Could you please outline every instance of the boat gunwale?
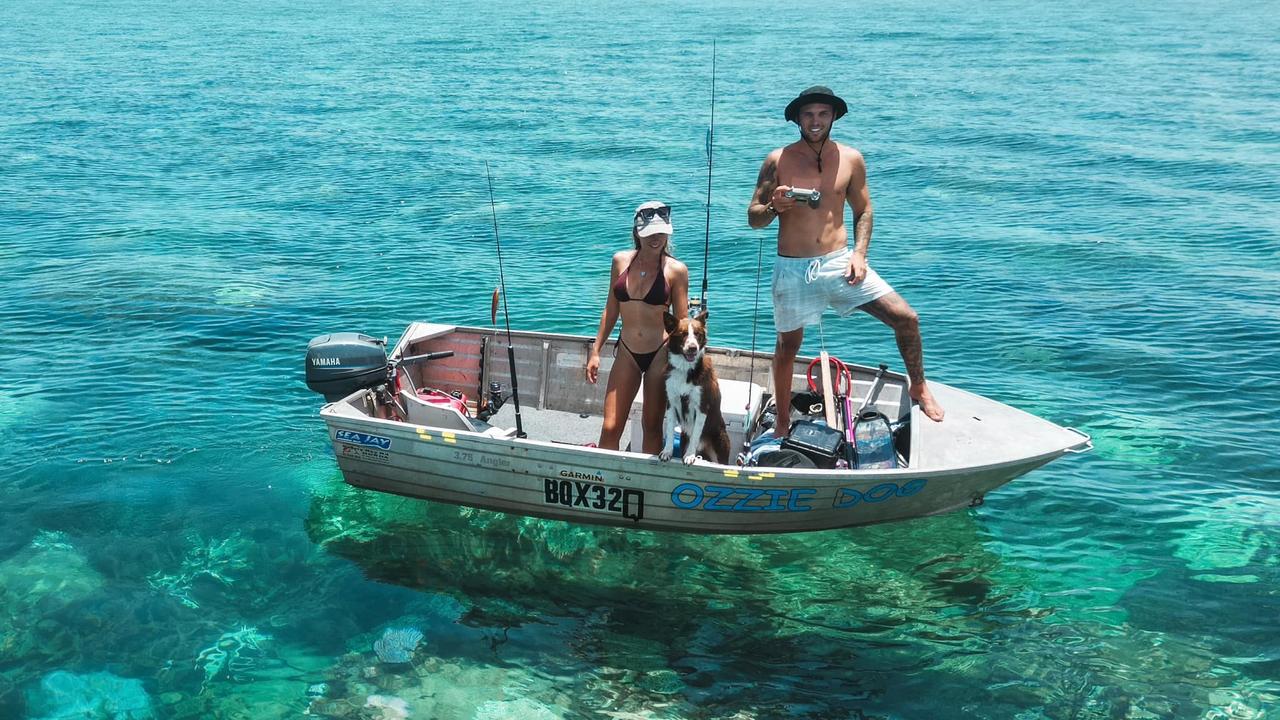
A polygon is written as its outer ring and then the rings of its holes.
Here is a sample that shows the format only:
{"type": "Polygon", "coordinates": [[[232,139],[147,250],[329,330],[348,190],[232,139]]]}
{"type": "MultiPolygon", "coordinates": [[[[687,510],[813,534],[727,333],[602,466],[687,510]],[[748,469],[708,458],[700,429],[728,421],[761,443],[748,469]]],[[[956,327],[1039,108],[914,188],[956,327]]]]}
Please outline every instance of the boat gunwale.
{"type": "MultiPolygon", "coordinates": [[[[776,468],[730,465],[704,461],[688,465],[671,460],[664,463],[651,454],[590,447],[529,438],[495,437],[479,432],[412,423],[363,415],[359,417],[339,413],[333,406],[345,403],[354,396],[365,391],[360,389],[340,401],[324,404],[320,413],[328,425],[344,421],[356,424],[363,423],[416,434],[419,430],[453,434],[453,438],[513,448],[523,446],[572,455],[599,456],[630,462],[642,462],[647,466],[661,466],[669,464],[706,473],[714,472],[719,481],[734,479],[725,475],[727,469],[746,475],[771,472],[773,482],[792,478],[809,480],[818,479],[847,483],[849,478],[896,479],[904,477],[930,479],[969,474],[1031,464],[1043,465],[1075,449],[1088,445],[1087,440],[1053,451],[995,463],[938,468],[847,469],[833,470],[814,468],[776,468]]],[[[408,438],[412,441],[423,442],[419,439],[408,438]]],[[[330,435],[331,442],[338,441],[330,435]]]]}
{"type": "MultiPolygon", "coordinates": [[[[510,330],[511,336],[531,339],[572,341],[579,341],[589,346],[595,340],[591,336],[568,333],[556,333],[522,330],[510,330]]],[[[730,346],[708,345],[706,350],[712,354],[725,355],[731,358],[746,357],[772,361],[775,353],[759,350],[752,350],[730,346]]],[[[508,334],[505,330],[472,326],[448,325],[452,332],[464,331],[485,336],[503,338],[508,334]]],[[[417,341],[416,339],[405,342],[404,336],[408,331],[408,327],[388,356],[392,359],[399,357],[401,349],[417,341]]],[[[873,376],[878,372],[878,367],[849,362],[843,363],[852,370],[857,369],[873,376]]],[[[900,381],[904,383],[909,380],[905,373],[890,369],[885,372],[885,378],[900,381]]],[[[796,364],[813,362],[818,356],[796,355],[796,364]]],[[[753,376],[758,373],[768,374],[770,369],[766,366],[751,373],[753,376]]],[[[616,338],[609,338],[605,344],[617,343],[616,338]]]]}

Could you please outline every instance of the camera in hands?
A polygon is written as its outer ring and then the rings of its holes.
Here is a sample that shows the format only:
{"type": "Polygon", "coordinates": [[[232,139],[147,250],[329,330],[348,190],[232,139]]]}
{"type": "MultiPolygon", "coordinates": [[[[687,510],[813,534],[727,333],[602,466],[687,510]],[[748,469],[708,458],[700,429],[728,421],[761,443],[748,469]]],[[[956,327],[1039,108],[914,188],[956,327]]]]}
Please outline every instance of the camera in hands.
{"type": "Polygon", "coordinates": [[[810,208],[816,209],[820,203],[821,197],[821,192],[815,189],[791,188],[784,193],[785,197],[793,198],[799,202],[804,202],[808,204],[810,208]]]}

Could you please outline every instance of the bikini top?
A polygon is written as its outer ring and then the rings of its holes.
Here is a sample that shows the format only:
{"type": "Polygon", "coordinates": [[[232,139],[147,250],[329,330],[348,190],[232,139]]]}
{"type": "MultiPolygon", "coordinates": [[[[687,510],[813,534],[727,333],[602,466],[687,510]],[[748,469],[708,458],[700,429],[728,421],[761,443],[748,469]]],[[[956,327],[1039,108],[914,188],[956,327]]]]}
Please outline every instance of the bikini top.
{"type": "Polygon", "coordinates": [[[640,300],[650,305],[665,306],[669,303],[670,297],[669,287],[663,271],[665,263],[665,253],[660,260],[657,272],[657,276],[652,283],[649,292],[642,298],[631,298],[627,290],[627,281],[630,265],[621,273],[613,286],[614,296],[621,302],[627,302],[633,300],[640,300]]]}

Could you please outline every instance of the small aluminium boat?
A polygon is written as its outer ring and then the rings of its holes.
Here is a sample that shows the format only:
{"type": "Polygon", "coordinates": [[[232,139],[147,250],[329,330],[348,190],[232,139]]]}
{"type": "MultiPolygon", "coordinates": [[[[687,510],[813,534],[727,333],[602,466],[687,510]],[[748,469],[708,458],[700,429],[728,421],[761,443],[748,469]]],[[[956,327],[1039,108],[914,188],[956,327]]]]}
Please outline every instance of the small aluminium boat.
{"type": "MultiPolygon", "coordinates": [[[[905,376],[851,364],[843,388],[851,406],[882,414],[893,435],[889,462],[864,463],[856,452],[784,445],[775,452],[742,454],[752,464],[681,463],[638,452],[596,449],[609,361],[602,363],[600,384],[586,384],[583,372],[591,337],[413,323],[388,353],[384,342],[352,332],[318,337],[308,347],[306,383],[329,401],[321,410],[343,477],[354,486],[416,498],[572,522],[694,533],[774,533],[830,529],[926,516],[980,504],[988,492],[1062,455],[1091,449],[1088,436],[995,401],[931,381],[931,388],[948,413],[943,423],[930,422],[909,400],[905,376]],[[509,401],[512,379],[518,390],[516,402],[509,401]]],[[[767,392],[770,354],[713,347],[707,351],[722,381],[723,411],[735,453],[746,442],[759,446],[773,406],[767,392]]],[[[639,400],[622,441],[639,449],[639,400]]],[[[803,392],[792,416],[795,429],[807,415],[803,392]]],[[[803,377],[812,366],[811,358],[799,358],[795,374],[803,377]]]]}

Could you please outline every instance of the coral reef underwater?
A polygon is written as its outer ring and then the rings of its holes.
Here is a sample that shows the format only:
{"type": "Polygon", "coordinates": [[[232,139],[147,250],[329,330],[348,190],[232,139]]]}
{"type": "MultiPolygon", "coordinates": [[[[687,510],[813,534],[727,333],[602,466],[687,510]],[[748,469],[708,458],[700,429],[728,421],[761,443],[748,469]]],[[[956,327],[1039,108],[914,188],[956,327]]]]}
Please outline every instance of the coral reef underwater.
{"type": "Polygon", "coordinates": [[[151,699],[140,680],[122,678],[107,672],[99,672],[80,675],[64,671],[55,671],[45,676],[37,686],[27,692],[27,710],[32,720],[150,720],[155,717],[151,699]]]}
{"type": "Polygon", "coordinates": [[[388,664],[401,664],[410,662],[416,649],[424,637],[423,633],[415,628],[387,628],[382,637],[375,642],[373,647],[375,654],[380,662],[388,664]]]}

